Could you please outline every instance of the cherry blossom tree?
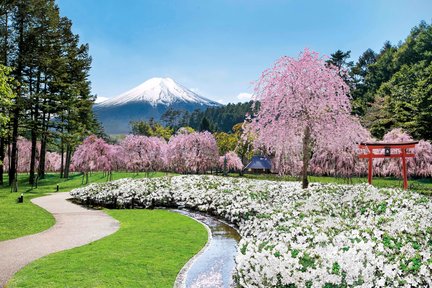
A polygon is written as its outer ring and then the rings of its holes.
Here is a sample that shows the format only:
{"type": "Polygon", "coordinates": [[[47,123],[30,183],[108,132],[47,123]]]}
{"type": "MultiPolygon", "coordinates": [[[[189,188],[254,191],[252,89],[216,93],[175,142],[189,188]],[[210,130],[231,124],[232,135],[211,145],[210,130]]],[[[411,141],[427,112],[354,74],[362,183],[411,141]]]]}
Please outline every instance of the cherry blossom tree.
{"type": "MultiPolygon", "coordinates": [[[[23,137],[19,137],[17,141],[17,172],[22,173],[29,172],[30,164],[31,146],[31,142],[23,137]]],[[[7,169],[8,171],[10,165],[9,161],[9,157],[6,157],[3,164],[6,171],[7,169]]]]}
{"type": "Polygon", "coordinates": [[[415,156],[413,160],[414,164],[414,171],[411,173],[419,177],[432,177],[432,146],[430,142],[424,140],[420,140],[418,144],[416,146],[414,150],[414,152],[415,156]]]}
{"type": "Polygon", "coordinates": [[[340,76],[337,68],[331,65],[326,65],[325,61],[319,57],[318,53],[305,49],[298,59],[287,57],[283,57],[276,61],[273,67],[264,71],[256,84],[254,93],[256,98],[260,103],[260,110],[250,120],[250,125],[245,126],[257,135],[254,144],[257,149],[263,149],[274,157],[279,174],[302,174],[302,188],[308,187],[308,181],[307,177],[311,155],[322,147],[329,147],[337,153],[353,147],[356,143],[368,137],[368,132],[360,124],[357,118],[351,115],[351,106],[348,96],[349,88],[340,76]],[[301,168],[296,164],[301,162],[301,168]]]}
{"type": "Polygon", "coordinates": [[[356,145],[342,149],[333,150],[332,147],[321,147],[316,149],[311,159],[310,168],[311,173],[318,175],[331,176],[349,178],[355,175],[361,176],[367,174],[367,162],[363,161],[358,156],[361,152],[356,145]]]}
{"type": "MultiPolygon", "coordinates": [[[[32,146],[31,141],[22,137],[19,137],[17,143],[17,172],[22,173],[28,173],[30,169],[31,154],[31,150],[32,146]]],[[[45,167],[46,171],[55,172],[59,171],[61,158],[60,154],[55,152],[47,152],[46,156],[46,160],[45,167]]],[[[40,142],[36,147],[36,159],[35,165],[38,166],[39,160],[40,142]]],[[[9,160],[6,156],[4,163],[6,170],[9,166],[9,160]]]]}
{"type": "Polygon", "coordinates": [[[28,140],[24,138],[20,137],[17,142],[18,155],[17,156],[17,163],[18,161],[17,170],[19,172],[29,172],[30,167],[31,151],[31,141],[28,140]]]}
{"type": "Polygon", "coordinates": [[[218,155],[218,150],[215,138],[211,133],[206,131],[204,132],[196,132],[188,134],[178,134],[174,136],[173,135],[169,141],[166,156],[171,170],[181,173],[202,173],[218,165],[219,156],[218,155]]]}
{"type": "MultiPolygon", "coordinates": [[[[430,142],[424,140],[420,140],[415,149],[408,149],[407,153],[415,153],[415,158],[407,158],[408,173],[410,176],[427,177],[432,176],[432,146],[430,142]]],[[[392,176],[401,177],[402,170],[401,165],[401,160],[398,158],[382,158],[378,159],[374,159],[374,174],[381,176],[392,176]]],[[[392,143],[409,142],[414,140],[409,134],[402,129],[396,128],[385,134],[383,138],[383,142],[388,143],[392,143]]],[[[392,149],[391,154],[400,154],[400,149],[392,149]]],[[[384,151],[380,152],[384,154],[384,151]]]]}
{"type": "Polygon", "coordinates": [[[239,171],[243,169],[243,164],[237,153],[233,152],[234,151],[229,151],[224,155],[219,157],[219,166],[222,170],[226,168],[229,172],[229,170],[239,171]]]}
{"type": "Polygon", "coordinates": [[[61,156],[59,153],[53,152],[47,152],[46,154],[45,167],[45,171],[52,172],[56,172],[60,171],[61,163],[61,156]]]}
{"type": "Polygon", "coordinates": [[[127,159],[123,146],[119,145],[109,145],[109,157],[111,161],[111,167],[113,171],[117,171],[126,170],[126,157],[127,159]]]}
{"type": "Polygon", "coordinates": [[[85,178],[88,184],[88,176],[89,172],[94,171],[111,171],[112,167],[110,157],[110,150],[109,146],[103,139],[99,138],[94,135],[90,135],[84,140],[82,144],[78,146],[72,158],[73,164],[76,171],[83,172],[83,180],[85,178]]]}
{"type": "Polygon", "coordinates": [[[123,147],[125,160],[127,169],[135,172],[142,171],[148,172],[153,171],[157,171],[162,170],[165,166],[165,150],[166,142],[163,138],[155,137],[151,137],[136,135],[129,135],[122,141],[121,146],[123,147]]]}

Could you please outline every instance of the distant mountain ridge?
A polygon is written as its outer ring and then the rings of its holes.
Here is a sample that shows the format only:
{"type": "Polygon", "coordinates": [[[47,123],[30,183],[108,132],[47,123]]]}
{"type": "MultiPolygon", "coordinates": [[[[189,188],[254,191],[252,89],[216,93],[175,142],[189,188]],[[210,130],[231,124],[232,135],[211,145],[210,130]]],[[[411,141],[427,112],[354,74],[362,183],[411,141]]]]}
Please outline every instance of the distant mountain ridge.
{"type": "Polygon", "coordinates": [[[102,102],[95,104],[93,109],[97,118],[103,125],[106,133],[111,134],[125,134],[130,132],[130,121],[145,120],[152,118],[159,120],[162,114],[168,109],[192,111],[197,109],[204,110],[209,107],[218,107],[222,106],[221,104],[201,96],[180,84],[170,78],[151,78],[138,86],[120,95],[102,102]]]}

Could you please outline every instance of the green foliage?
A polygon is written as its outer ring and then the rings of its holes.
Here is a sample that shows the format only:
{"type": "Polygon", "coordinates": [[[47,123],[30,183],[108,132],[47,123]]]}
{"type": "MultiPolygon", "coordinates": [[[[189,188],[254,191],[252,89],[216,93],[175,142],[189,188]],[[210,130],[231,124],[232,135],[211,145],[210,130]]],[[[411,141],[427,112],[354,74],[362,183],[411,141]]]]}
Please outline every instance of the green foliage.
{"type": "Polygon", "coordinates": [[[315,259],[308,254],[306,252],[299,260],[299,264],[302,266],[301,271],[306,272],[308,268],[313,267],[311,268],[315,267],[315,259]]]}
{"type": "Polygon", "coordinates": [[[220,154],[223,155],[230,151],[234,151],[236,149],[239,139],[239,135],[237,134],[222,132],[216,132],[214,134],[220,154]]]}
{"type": "Polygon", "coordinates": [[[352,77],[352,88],[351,92],[353,112],[357,115],[364,115],[369,104],[374,101],[373,96],[369,91],[371,88],[370,83],[365,80],[366,76],[369,75],[370,70],[369,66],[376,62],[377,54],[371,49],[367,49],[359,58],[356,64],[352,68],[350,72],[350,76],[352,77]]]}
{"type": "Polygon", "coordinates": [[[244,256],[246,253],[246,252],[248,244],[246,243],[245,245],[244,243],[240,249],[240,251],[244,256]]]}
{"type": "Polygon", "coordinates": [[[300,252],[299,250],[295,249],[294,248],[291,252],[291,257],[296,258],[300,252]]]}
{"type": "Polygon", "coordinates": [[[340,275],[341,269],[340,265],[336,262],[334,262],[332,266],[332,274],[339,275],[340,275]]]}
{"type": "Polygon", "coordinates": [[[201,121],[199,128],[199,131],[202,132],[206,131],[211,132],[213,132],[215,129],[212,123],[210,123],[208,119],[204,116],[201,121]]]}
{"type": "Polygon", "coordinates": [[[336,66],[339,70],[339,75],[350,87],[351,83],[351,79],[350,76],[345,72],[347,72],[354,66],[353,61],[347,61],[349,60],[351,51],[344,52],[341,50],[337,50],[337,51],[333,53],[330,55],[330,59],[327,60],[326,63],[336,66]]]}
{"type": "Polygon", "coordinates": [[[12,88],[12,79],[9,75],[11,71],[11,69],[0,64],[0,135],[3,135],[5,132],[5,126],[9,121],[9,116],[6,109],[12,106],[13,103],[12,100],[14,96],[12,88]]]}
{"type": "Polygon", "coordinates": [[[352,103],[355,113],[363,116],[363,122],[375,137],[382,137],[385,133],[394,128],[402,128],[412,135],[415,139],[423,139],[432,140],[432,132],[430,128],[432,121],[432,75],[432,25],[422,22],[417,26],[413,28],[404,42],[397,46],[392,45],[387,41],[379,54],[375,54],[372,50],[368,49],[350,71],[355,83],[352,93],[353,97],[352,103]]]}
{"type": "Polygon", "coordinates": [[[177,129],[184,126],[189,126],[196,130],[201,131],[207,130],[213,132],[217,131],[220,132],[233,132],[232,128],[235,124],[243,122],[247,113],[253,113],[252,102],[247,103],[240,103],[234,104],[230,103],[224,106],[216,107],[210,107],[205,110],[196,110],[191,113],[183,110],[181,111],[169,109],[161,116],[161,122],[165,125],[177,129]]]}
{"type": "Polygon", "coordinates": [[[151,119],[148,121],[143,120],[137,121],[133,121],[131,122],[132,132],[134,135],[138,135],[151,136],[164,138],[165,140],[169,140],[169,139],[173,134],[174,130],[170,127],[165,127],[151,119]]]}
{"type": "Polygon", "coordinates": [[[417,255],[412,258],[403,260],[400,263],[400,267],[402,270],[402,271],[414,273],[414,274],[418,272],[420,270],[422,263],[422,257],[419,255],[417,255]]]}

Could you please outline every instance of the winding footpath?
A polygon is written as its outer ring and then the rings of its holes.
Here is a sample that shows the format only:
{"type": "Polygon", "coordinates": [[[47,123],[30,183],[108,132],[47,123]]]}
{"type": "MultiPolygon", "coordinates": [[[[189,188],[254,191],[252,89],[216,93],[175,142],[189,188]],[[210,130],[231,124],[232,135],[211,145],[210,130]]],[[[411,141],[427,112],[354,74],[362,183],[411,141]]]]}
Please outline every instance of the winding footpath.
{"type": "Polygon", "coordinates": [[[72,203],[66,200],[71,197],[68,192],[61,192],[33,199],[32,202],[37,205],[52,213],[55,218],[56,224],[47,230],[40,233],[0,242],[0,287],[4,287],[9,279],[18,271],[26,265],[35,260],[55,252],[65,250],[84,245],[102,238],[116,232],[120,227],[119,222],[103,212],[98,210],[91,210],[72,203]]]}

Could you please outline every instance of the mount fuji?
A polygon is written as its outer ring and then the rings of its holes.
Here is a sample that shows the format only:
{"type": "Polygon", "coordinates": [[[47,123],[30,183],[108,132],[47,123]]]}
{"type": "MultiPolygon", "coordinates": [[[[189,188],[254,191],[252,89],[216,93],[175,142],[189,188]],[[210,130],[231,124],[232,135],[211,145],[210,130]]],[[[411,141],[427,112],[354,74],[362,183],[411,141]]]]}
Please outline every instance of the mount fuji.
{"type": "Polygon", "coordinates": [[[106,133],[111,134],[125,134],[130,132],[130,121],[145,120],[152,118],[159,120],[162,114],[168,109],[193,111],[197,109],[203,110],[209,107],[217,107],[223,105],[199,95],[170,78],[151,78],[138,86],[120,95],[96,104],[93,109],[97,118],[103,125],[106,133]]]}

